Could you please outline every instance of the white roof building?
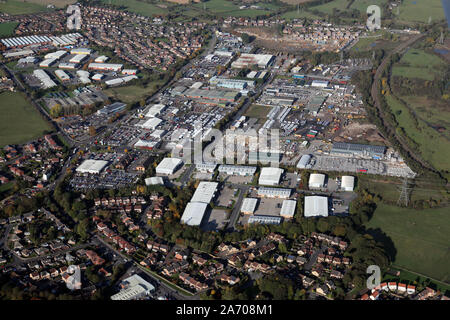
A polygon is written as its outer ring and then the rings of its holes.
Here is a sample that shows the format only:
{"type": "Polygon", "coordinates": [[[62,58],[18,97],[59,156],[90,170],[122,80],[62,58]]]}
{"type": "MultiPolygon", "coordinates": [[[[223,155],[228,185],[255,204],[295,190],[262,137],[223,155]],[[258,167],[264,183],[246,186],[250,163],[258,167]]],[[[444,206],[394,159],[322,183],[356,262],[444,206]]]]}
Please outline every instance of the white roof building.
{"type": "Polygon", "coordinates": [[[354,189],[355,181],[355,177],[351,176],[342,176],[341,187],[344,191],[353,191],[354,189]]]}
{"type": "Polygon", "coordinates": [[[317,189],[319,188],[323,188],[325,184],[325,175],[323,174],[311,174],[309,178],[309,188],[317,189]]]}
{"type": "Polygon", "coordinates": [[[258,183],[261,185],[269,185],[273,186],[278,185],[282,174],[283,174],[284,170],[284,169],[272,167],[263,167],[260,174],[258,183]]]}
{"type": "Polygon", "coordinates": [[[111,300],[134,300],[139,299],[151,293],[155,290],[155,287],[151,284],[138,275],[135,274],[130,277],[125,279],[121,284],[124,288],[118,293],[112,296],[111,295],[111,300]]]}
{"type": "Polygon", "coordinates": [[[293,218],[295,211],[297,202],[294,200],[284,200],[282,206],[280,213],[280,216],[287,219],[293,218]]]}
{"type": "Polygon", "coordinates": [[[144,180],[146,185],[148,186],[155,185],[164,185],[164,181],[162,177],[149,177],[144,180]]]}
{"type": "Polygon", "coordinates": [[[311,155],[307,154],[306,155],[302,155],[302,156],[296,166],[299,169],[304,169],[308,167],[309,163],[311,160],[311,155]]]}
{"type": "Polygon", "coordinates": [[[46,59],[59,59],[63,57],[67,54],[67,51],[63,50],[58,50],[58,51],[46,54],[44,57],[46,59]]]}
{"type": "Polygon", "coordinates": [[[52,58],[48,58],[50,59],[46,59],[42,61],[39,65],[41,67],[48,67],[55,63],[58,59],[52,58]]]}
{"type": "Polygon", "coordinates": [[[161,174],[170,175],[177,171],[179,167],[183,165],[183,161],[181,159],[175,158],[164,158],[158,165],[156,168],[156,173],[161,174]]]}
{"type": "Polygon", "coordinates": [[[214,171],[217,166],[217,164],[215,163],[200,163],[196,164],[196,170],[206,173],[210,173],[214,172],[214,171]]]}
{"type": "Polygon", "coordinates": [[[98,57],[93,61],[96,63],[103,63],[105,62],[110,58],[104,55],[98,57]]]}
{"type": "Polygon", "coordinates": [[[255,211],[258,201],[258,199],[254,198],[244,198],[241,208],[240,212],[244,213],[245,214],[253,214],[255,211]]]}
{"type": "Polygon", "coordinates": [[[61,70],[57,69],[59,70],[55,70],[55,74],[59,79],[63,81],[67,81],[70,80],[70,77],[65,71],[61,70]]]}
{"type": "Polygon", "coordinates": [[[304,216],[307,217],[314,217],[318,216],[327,217],[328,215],[328,199],[327,197],[317,196],[306,196],[305,198],[304,211],[304,216]]]}
{"type": "Polygon", "coordinates": [[[79,78],[80,81],[84,84],[90,83],[92,81],[89,78],[90,73],[87,71],[82,70],[78,70],[76,73],[79,78]]]}
{"type": "Polygon", "coordinates": [[[201,223],[204,215],[206,211],[208,205],[207,203],[199,202],[189,202],[187,205],[181,218],[181,223],[183,223],[192,226],[199,226],[201,223]]]}
{"type": "Polygon", "coordinates": [[[166,106],[162,104],[156,104],[152,106],[148,109],[148,110],[145,116],[147,117],[151,117],[152,118],[157,116],[163,111],[166,109],[166,106]]]}
{"type": "Polygon", "coordinates": [[[156,127],[163,121],[160,119],[155,117],[147,120],[140,124],[136,124],[139,126],[145,129],[149,129],[152,130],[156,129],[156,127]]]}
{"type": "Polygon", "coordinates": [[[69,62],[78,64],[79,63],[80,63],[88,58],[88,55],[82,54],[78,54],[76,55],[71,58],[70,58],[69,62]]]}
{"type": "Polygon", "coordinates": [[[214,197],[218,184],[217,182],[209,182],[203,181],[199,183],[199,184],[191,199],[191,202],[200,202],[209,204],[214,197]]]}
{"type": "Polygon", "coordinates": [[[255,173],[257,168],[252,166],[245,166],[225,165],[220,165],[218,169],[219,173],[224,173],[228,175],[236,175],[247,176],[251,176],[255,173]]]}
{"type": "Polygon", "coordinates": [[[101,70],[110,71],[120,71],[123,67],[123,65],[121,64],[102,63],[97,63],[93,62],[95,63],[90,63],[88,66],[89,69],[101,70]]]}
{"type": "Polygon", "coordinates": [[[99,73],[95,74],[92,78],[92,80],[97,81],[101,81],[99,80],[103,79],[104,75],[99,73]]]}
{"type": "Polygon", "coordinates": [[[86,159],[76,170],[76,172],[97,174],[101,172],[104,167],[108,164],[108,161],[100,160],[86,159]]]}
{"type": "Polygon", "coordinates": [[[291,189],[277,188],[259,187],[257,192],[259,197],[278,198],[289,198],[291,193],[291,189]]]}
{"type": "Polygon", "coordinates": [[[53,87],[58,85],[49,77],[49,76],[44,70],[38,69],[33,71],[33,75],[39,79],[41,83],[43,88],[45,89],[53,87]]]}

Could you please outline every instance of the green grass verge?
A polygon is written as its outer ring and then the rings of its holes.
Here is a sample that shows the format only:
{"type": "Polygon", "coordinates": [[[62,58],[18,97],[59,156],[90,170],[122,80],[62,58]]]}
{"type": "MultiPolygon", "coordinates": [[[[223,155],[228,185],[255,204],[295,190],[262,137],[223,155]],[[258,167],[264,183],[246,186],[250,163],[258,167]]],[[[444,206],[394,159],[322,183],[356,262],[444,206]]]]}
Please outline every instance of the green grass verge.
{"type": "Polygon", "coordinates": [[[381,229],[392,241],[395,248],[395,256],[394,265],[407,269],[444,282],[449,283],[450,279],[450,274],[448,268],[450,261],[450,253],[449,249],[450,239],[450,223],[449,208],[445,208],[421,210],[415,210],[386,205],[384,204],[379,204],[372,218],[365,226],[369,229],[381,229]]]}
{"type": "Polygon", "coordinates": [[[50,125],[44,120],[36,109],[28,103],[20,93],[14,92],[5,92],[0,94],[0,148],[8,144],[20,144],[37,138],[43,135],[44,131],[52,129],[50,125]]]}

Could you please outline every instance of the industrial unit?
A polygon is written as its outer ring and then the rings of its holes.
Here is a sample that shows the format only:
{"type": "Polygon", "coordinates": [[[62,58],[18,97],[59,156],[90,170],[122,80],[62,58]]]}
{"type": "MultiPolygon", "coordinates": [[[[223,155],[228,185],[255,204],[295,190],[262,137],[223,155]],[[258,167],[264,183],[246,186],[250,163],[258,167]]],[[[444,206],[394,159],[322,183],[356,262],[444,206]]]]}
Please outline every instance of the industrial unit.
{"type": "Polygon", "coordinates": [[[259,187],[257,192],[258,196],[262,197],[273,198],[289,198],[291,193],[291,189],[279,188],[278,188],[259,187]]]}
{"type": "Polygon", "coordinates": [[[290,219],[294,217],[297,202],[294,200],[284,200],[282,204],[281,213],[280,211],[280,216],[286,219],[290,219]]]}
{"type": "Polygon", "coordinates": [[[326,177],[325,174],[314,174],[314,173],[310,175],[308,185],[310,189],[319,189],[324,187],[325,185],[325,181],[326,177]]]}
{"type": "Polygon", "coordinates": [[[219,173],[223,173],[229,175],[249,176],[253,176],[255,173],[257,168],[252,166],[245,166],[225,165],[220,165],[218,169],[219,173]]]}
{"type": "Polygon", "coordinates": [[[98,174],[107,166],[108,162],[109,161],[100,160],[86,159],[81,165],[76,168],[76,172],[83,173],[98,174]]]}
{"type": "Polygon", "coordinates": [[[351,156],[356,156],[368,158],[381,159],[384,157],[386,150],[386,146],[375,146],[371,145],[355,144],[340,142],[335,142],[332,147],[331,154],[337,154],[351,156]]]}
{"type": "Polygon", "coordinates": [[[271,167],[263,167],[260,174],[258,183],[261,185],[268,185],[273,186],[278,185],[282,175],[284,171],[284,169],[271,167]]]}
{"type": "Polygon", "coordinates": [[[158,165],[156,168],[156,173],[158,174],[171,175],[175,173],[183,164],[183,160],[176,158],[164,158],[158,165]]]}
{"type": "Polygon", "coordinates": [[[304,211],[304,216],[307,217],[314,217],[318,216],[327,217],[328,215],[328,199],[327,197],[319,196],[306,196],[305,198],[304,211]]]}
{"type": "Polygon", "coordinates": [[[240,212],[246,214],[253,214],[255,211],[258,201],[258,199],[254,198],[244,198],[242,204],[240,212]]]}

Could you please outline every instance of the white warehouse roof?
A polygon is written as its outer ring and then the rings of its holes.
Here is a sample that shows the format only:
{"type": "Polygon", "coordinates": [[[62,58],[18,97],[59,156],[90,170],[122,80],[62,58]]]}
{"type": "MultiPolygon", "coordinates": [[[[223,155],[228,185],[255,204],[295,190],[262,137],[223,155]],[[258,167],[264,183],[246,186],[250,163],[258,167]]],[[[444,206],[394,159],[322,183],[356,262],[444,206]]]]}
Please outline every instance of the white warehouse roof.
{"type": "Polygon", "coordinates": [[[161,119],[154,117],[155,118],[150,118],[150,119],[140,124],[137,124],[141,127],[145,129],[155,129],[162,121],[161,119]]]}
{"type": "Polygon", "coordinates": [[[259,199],[253,198],[245,198],[243,201],[240,212],[244,213],[248,213],[253,214],[256,208],[256,207],[258,200],[259,199]]]}
{"type": "Polygon", "coordinates": [[[191,202],[195,202],[210,203],[213,198],[217,188],[218,184],[217,182],[207,182],[204,181],[200,182],[196,190],[191,199],[191,202]]]}
{"type": "Polygon", "coordinates": [[[353,191],[354,189],[355,181],[355,177],[351,176],[342,176],[341,188],[345,191],[353,191]]]}
{"type": "Polygon", "coordinates": [[[92,173],[97,174],[109,163],[106,161],[102,160],[98,160],[86,159],[76,170],[77,172],[84,173],[92,173]]]}
{"type": "Polygon", "coordinates": [[[183,160],[176,158],[164,158],[158,165],[156,168],[156,173],[169,175],[174,173],[177,169],[179,166],[183,164],[183,160]]]}
{"type": "Polygon", "coordinates": [[[270,186],[278,185],[282,174],[283,174],[284,170],[284,169],[272,167],[262,167],[259,179],[259,184],[262,185],[272,185],[270,186]]]}
{"type": "Polygon", "coordinates": [[[164,181],[162,177],[149,177],[144,180],[146,185],[148,186],[153,185],[163,185],[164,183],[164,181]]]}
{"type": "Polygon", "coordinates": [[[280,215],[281,216],[285,218],[293,218],[293,217],[295,213],[296,205],[296,201],[294,200],[284,200],[282,206],[281,210],[280,215]]]}
{"type": "Polygon", "coordinates": [[[311,155],[307,154],[306,155],[302,155],[302,156],[296,166],[299,169],[305,169],[309,163],[311,159],[311,155]]]}
{"type": "Polygon", "coordinates": [[[324,186],[325,182],[325,175],[323,174],[311,174],[309,178],[309,188],[321,188],[324,186]]]}
{"type": "Polygon", "coordinates": [[[181,222],[188,225],[195,226],[199,226],[201,223],[204,215],[206,211],[208,205],[207,203],[197,202],[189,202],[187,205],[181,218],[181,222]]]}
{"type": "Polygon", "coordinates": [[[268,197],[289,198],[291,193],[291,189],[277,188],[259,187],[257,193],[258,191],[258,196],[267,197],[268,197]]]}
{"type": "Polygon", "coordinates": [[[154,117],[158,116],[161,112],[165,110],[166,106],[162,104],[156,104],[152,106],[147,110],[146,117],[154,117]]]}
{"type": "Polygon", "coordinates": [[[320,216],[327,217],[328,215],[328,199],[327,197],[317,196],[306,196],[305,198],[304,213],[305,217],[311,217],[320,216]]]}

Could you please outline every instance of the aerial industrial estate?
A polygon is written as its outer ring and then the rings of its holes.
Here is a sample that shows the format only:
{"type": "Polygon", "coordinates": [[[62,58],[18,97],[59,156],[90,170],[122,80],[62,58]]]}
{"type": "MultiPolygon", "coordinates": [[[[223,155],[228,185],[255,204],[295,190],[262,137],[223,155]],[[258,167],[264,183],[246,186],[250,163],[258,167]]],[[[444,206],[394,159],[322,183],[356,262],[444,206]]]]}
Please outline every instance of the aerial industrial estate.
{"type": "Polygon", "coordinates": [[[397,21],[396,10],[403,10],[408,1],[378,1],[389,14],[385,25],[374,29],[366,25],[366,8],[355,9],[353,0],[339,8],[338,1],[246,1],[241,7],[228,0],[136,2],[138,7],[116,6],[107,1],[78,1],[81,27],[69,29],[67,7],[36,5],[36,12],[20,11],[28,5],[18,1],[6,0],[6,4],[18,6],[13,13],[0,6],[1,99],[0,140],[0,299],[5,300],[362,300],[448,300],[450,292],[448,218],[450,168],[439,160],[437,153],[448,153],[449,145],[431,139],[448,139],[448,110],[428,117],[413,104],[420,99],[423,109],[447,104],[450,94],[448,85],[450,50],[447,25],[442,15],[422,21],[409,21],[407,15],[397,21]],[[430,80],[409,75],[418,71],[420,58],[442,67],[430,80]],[[369,286],[368,266],[380,268],[379,278],[369,286]],[[407,57],[411,49],[423,58],[407,57]],[[440,116],[443,120],[438,127],[432,123],[440,116]],[[432,94],[422,93],[425,86],[432,94]]]}

